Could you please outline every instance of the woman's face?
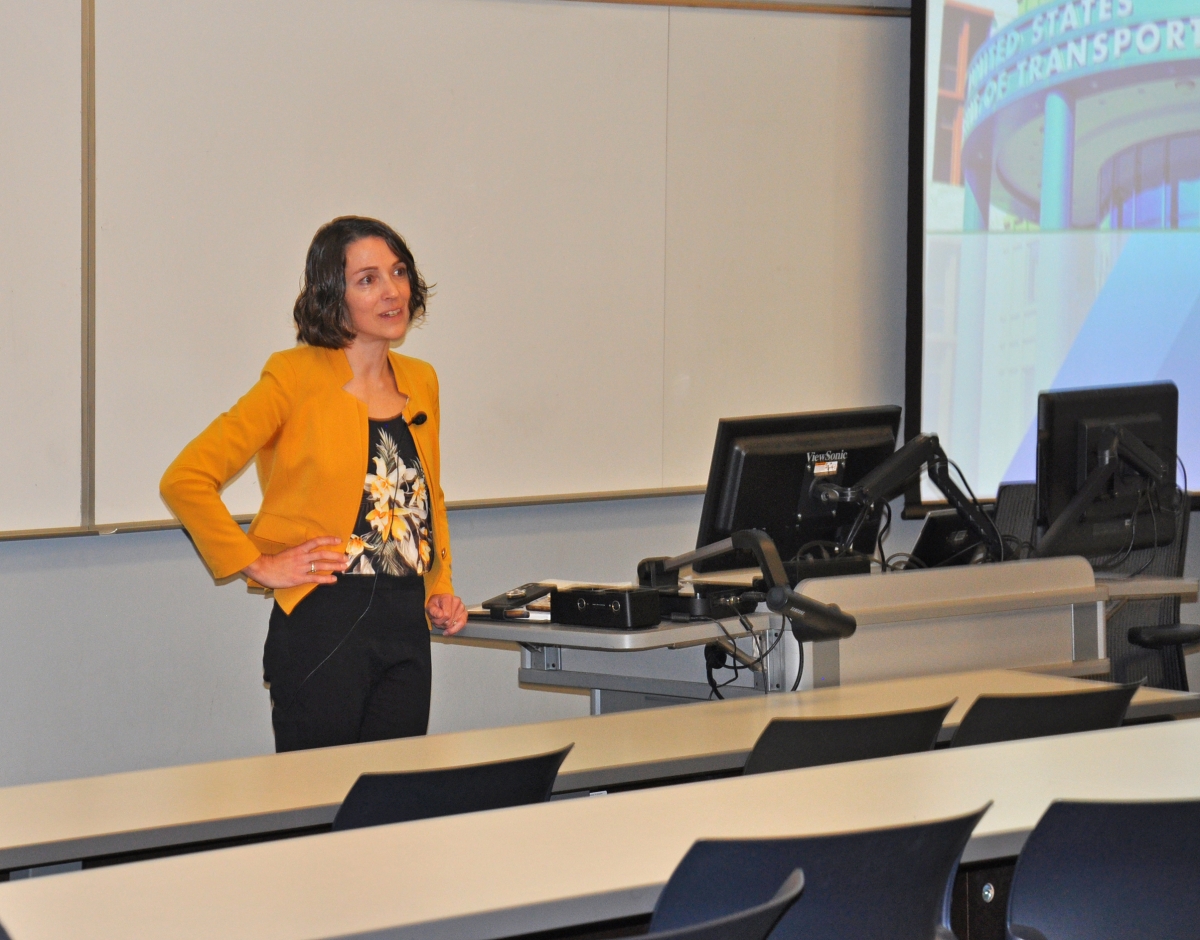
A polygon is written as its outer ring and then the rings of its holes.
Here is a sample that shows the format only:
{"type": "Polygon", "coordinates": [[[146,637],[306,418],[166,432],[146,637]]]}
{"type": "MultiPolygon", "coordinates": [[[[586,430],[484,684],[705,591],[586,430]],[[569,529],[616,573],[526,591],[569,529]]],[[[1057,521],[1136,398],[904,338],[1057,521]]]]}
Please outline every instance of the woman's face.
{"type": "Polygon", "coordinates": [[[345,257],[345,301],[350,314],[352,328],[360,339],[378,339],[393,343],[403,339],[410,321],[409,303],[411,294],[407,268],[382,238],[372,236],[357,240],[347,247],[345,257]]]}

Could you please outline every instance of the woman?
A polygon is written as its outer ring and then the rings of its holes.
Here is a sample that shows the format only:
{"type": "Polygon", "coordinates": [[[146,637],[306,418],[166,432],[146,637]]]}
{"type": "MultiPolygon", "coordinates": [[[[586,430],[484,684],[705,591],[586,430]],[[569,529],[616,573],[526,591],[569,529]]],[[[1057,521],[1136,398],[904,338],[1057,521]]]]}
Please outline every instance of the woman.
{"type": "Polygon", "coordinates": [[[303,283],[293,311],[300,345],[269,357],[258,383],[184,449],[164,474],[160,490],[218,580],[242,572],[252,584],[272,589],[275,597],[264,654],[264,676],[270,689],[276,748],[281,751],[423,734],[427,728],[430,696],[430,645],[427,621],[454,634],[466,623],[465,606],[452,592],[448,526],[440,480],[438,385],[431,365],[390,351],[425,312],[427,288],[405,243],[389,226],[372,219],[343,216],[320,228],[309,247],[303,283]],[[220,500],[220,489],[254,456],[264,501],[245,534],[220,500]]]}

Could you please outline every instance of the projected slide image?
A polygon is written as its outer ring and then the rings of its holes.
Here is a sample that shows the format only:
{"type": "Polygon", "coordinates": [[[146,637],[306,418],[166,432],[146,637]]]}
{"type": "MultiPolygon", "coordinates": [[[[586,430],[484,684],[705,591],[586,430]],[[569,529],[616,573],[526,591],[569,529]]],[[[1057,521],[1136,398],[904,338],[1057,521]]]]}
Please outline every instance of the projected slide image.
{"type": "Polygon", "coordinates": [[[921,429],[936,432],[981,495],[993,495],[1001,481],[1034,479],[1036,394],[1043,389],[1170,379],[1180,387],[1180,455],[1200,479],[1200,212],[1200,0],[1063,0],[1037,2],[931,0],[928,7],[925,87],[924,282],[921,429]]]}

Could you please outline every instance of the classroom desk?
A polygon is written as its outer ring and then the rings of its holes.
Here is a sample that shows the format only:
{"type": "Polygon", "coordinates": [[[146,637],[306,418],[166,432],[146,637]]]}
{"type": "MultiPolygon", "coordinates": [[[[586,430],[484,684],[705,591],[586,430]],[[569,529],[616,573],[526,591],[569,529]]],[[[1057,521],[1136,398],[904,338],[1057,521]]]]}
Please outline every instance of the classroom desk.
{"type": "Polygon", "coordinates": [[[446,938],[493,938],[647,914],[678,860],[698,838],[805,835],[897,825],[965,813],[993,801],[965,851],[964,862],[1012,857],[1051,801],[1060,798],[1107,800],[1200,798],[1200,721],[1184,721],[911,755],[556,802],[255,845],[0,885],[0,923],[11,940],[151,937],[254,937],[260,940],[346,936],[446,938]]]}
{"type": "MultiPolygon", "coordinates": [[[[575,742],[554,787],[558,793],[647,785],[693,775],[737,771],[766,724],[774,717],[859,714],[931,706],[958,698],[941,732],[947,739],[978,694],[1061,691],[1092,686],[1081,680],[1000,670],[901,680],[626,713],[263,756],[0,789],[0,871],[199,844],[221,839],[248,839],[330,824],[345,793],[361,773],[443,767],[546,752],[575,742]]],[[[1130,717],[1200,713],[1200,696],[1145,688],[1138,691],[1130,707],[1130,717]]]]}
{"type": "Polygon", "coordinates": [[[802,582],[797,591],[819,602],[836,604],[856,617],[859,630],[847,640],[813,644],[814,686],[974,668],[1041,666],[1071,675],[1101,675],[1109,672],[1106,618],[1111,603],[1151,597],[1177,597],[1187,602],[1197,599],[1196,580],[1157,578],[1097,579],[1088,561],[1077,556],[914,571],[884,576],[858,575],[802,582]]]}
{"type": "MultiPolygon", "coordinates": [[[[1197,581],[1179,578],[1096,578],[1090,563],[1080,556],[803,580],[795,590],[820,602],[834,604],[857,619],[857,632],[847,639],[806,644],[801,689],[988,668],[1031,668],[1073,676],[1099,676],[1109,672],[1105,621],[1110,605],[1153,597],[1175,597],[1188,602],[1197,599],[1197,581]]],[[[663,624],[650,630],[614,631],[523,621],[472,620],[450,643],[477,639],[517,643],[522,648],[518,682],[553,690],[566,687],[590,690],[593,714],[708,699],[703,642],[736,634],[745,651],[754,655],[738,621],[663,624]]],[[[728,697],[780,692],[790,687],[800,662],[791,636],[779,637],[783,619],[761,612],[750,615],[746,622],[767,635],[762,669],[743,673],[724,693],[728,697]]],[[[761,573],[754,569],[699,575],[687,574],[683,581],[749,585],[761,573]]]]}

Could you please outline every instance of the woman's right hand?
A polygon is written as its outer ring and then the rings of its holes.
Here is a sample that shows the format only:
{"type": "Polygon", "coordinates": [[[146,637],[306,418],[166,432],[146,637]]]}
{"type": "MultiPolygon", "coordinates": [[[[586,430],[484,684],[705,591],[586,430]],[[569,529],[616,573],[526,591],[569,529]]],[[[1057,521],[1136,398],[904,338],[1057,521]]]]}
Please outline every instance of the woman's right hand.
{"type": "Polygon", "coordinates": [[[323,550],[322,546],[339,545],[342,539],[330,536],[311,539],[302,544],[275,554],[264,554],[242,570],[245,575],[267,588],[278,589],[294,587],[307,583],[322,584],[333,584],[337,579],[332,572],[345,570],[349,561],[343,553],[323,550]]]}

